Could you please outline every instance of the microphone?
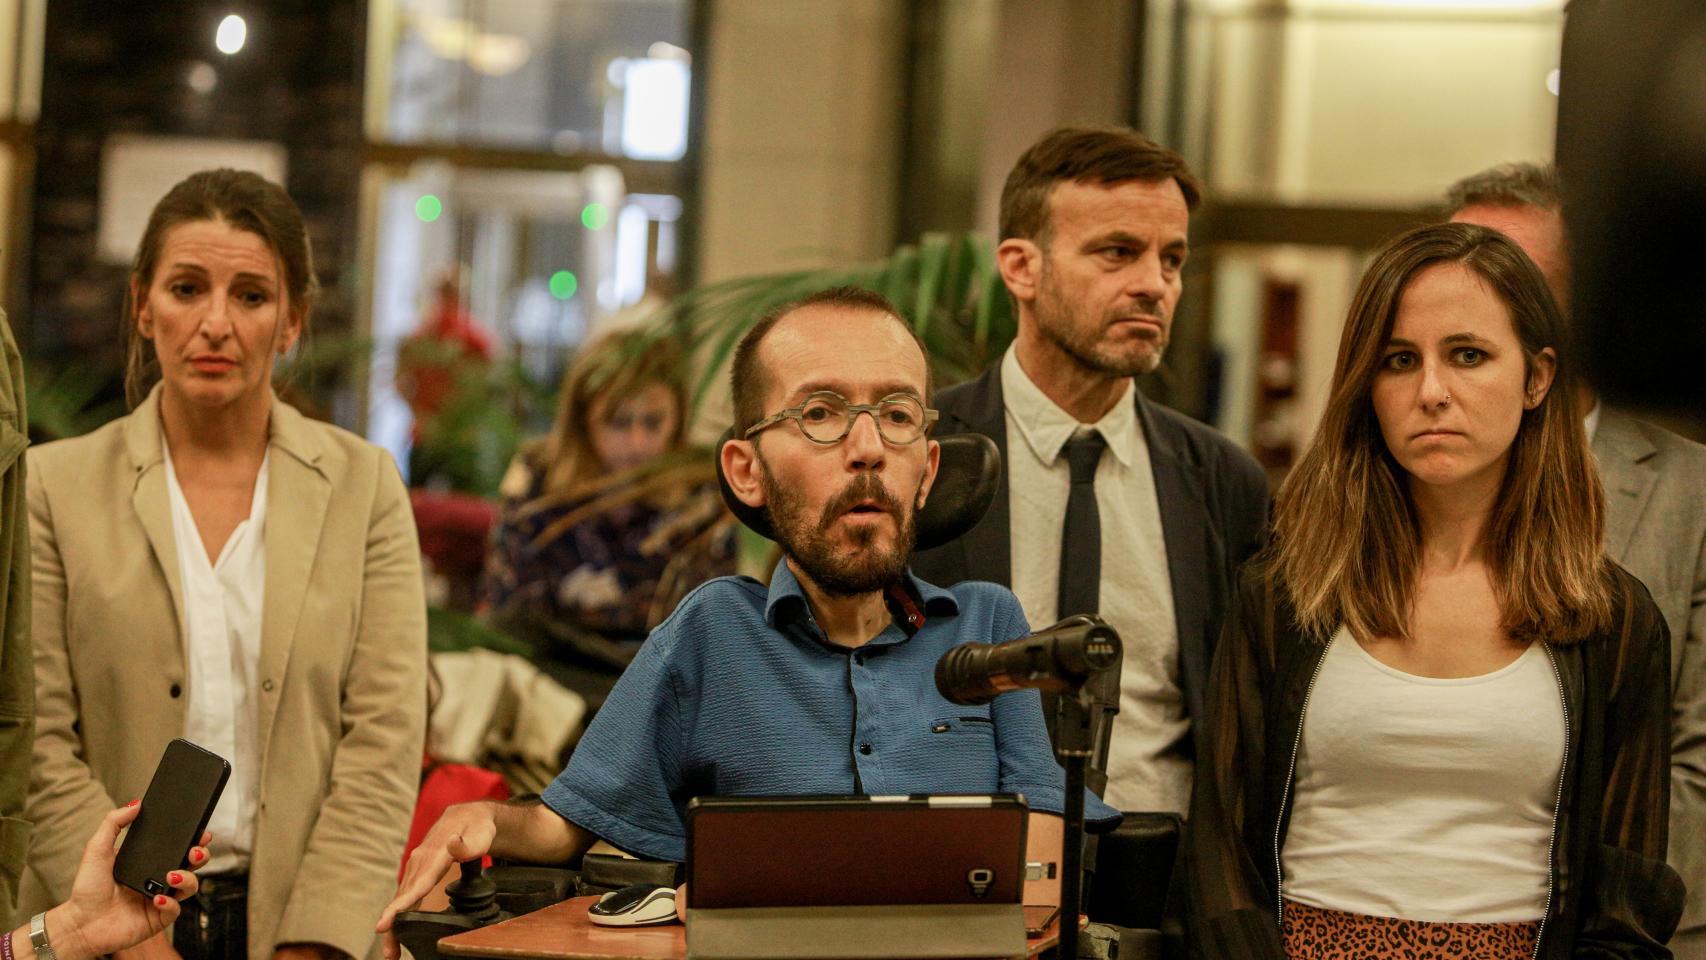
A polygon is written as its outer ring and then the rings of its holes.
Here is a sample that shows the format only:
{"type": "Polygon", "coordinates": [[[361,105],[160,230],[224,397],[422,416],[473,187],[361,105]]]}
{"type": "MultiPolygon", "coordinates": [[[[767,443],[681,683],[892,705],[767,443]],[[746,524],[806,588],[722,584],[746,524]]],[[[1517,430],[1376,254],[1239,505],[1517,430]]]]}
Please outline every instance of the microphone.
{"type": "Polygon", "coordinates": [[[1025,687],[1053,693],[1069,693],[1079,688],[1090,675],[1119,663],[1123,651],[1117,632],[1097,617],[1077,614],[1031,635],[998,644],[967,643],[952,648],[939,659],[935,672],[936,686],[945,699],[961,705],[983,705],[1003,693],[1025,687]]]}

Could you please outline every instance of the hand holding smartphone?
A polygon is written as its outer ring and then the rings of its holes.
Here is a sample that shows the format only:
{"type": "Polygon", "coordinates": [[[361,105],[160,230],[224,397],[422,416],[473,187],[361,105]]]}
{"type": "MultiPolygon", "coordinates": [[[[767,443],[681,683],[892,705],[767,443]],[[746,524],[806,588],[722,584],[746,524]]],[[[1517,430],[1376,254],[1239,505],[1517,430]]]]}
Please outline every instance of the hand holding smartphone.
{"type": "Polygon", "coordinates": [[[186,740],[180,738],[170,741],[145,793],[136,820],[131,824],[114,862],[113,874],[116,882],[149,897],[170,892],[165,880],[167,873],[189,866],[185,861],[190,850],[202,836],[230,774],[230,762],[186,740]]]}

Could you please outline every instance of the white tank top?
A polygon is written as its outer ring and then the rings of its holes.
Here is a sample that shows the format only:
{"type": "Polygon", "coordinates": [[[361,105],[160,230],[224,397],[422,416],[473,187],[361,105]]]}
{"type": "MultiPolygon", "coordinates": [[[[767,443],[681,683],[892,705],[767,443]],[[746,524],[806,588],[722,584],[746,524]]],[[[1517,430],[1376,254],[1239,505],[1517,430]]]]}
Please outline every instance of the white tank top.
{"type": "Polygon", "coordinates": [[[1333,637],[1308,701],[1296,765],[1291,818],[1282,853],[1284,897],[1310,906],[1376,916],[1438,922],[1504,922],[1537,920],[1544,912],[1549,879],[1549,851],[1566,732],[1561,693],[1553,667],[1541,644],[1533,644],[1514,662],[1490,674],[1444,680],[1410,675],[1377,661],[1342,628],[1333,637]]]}

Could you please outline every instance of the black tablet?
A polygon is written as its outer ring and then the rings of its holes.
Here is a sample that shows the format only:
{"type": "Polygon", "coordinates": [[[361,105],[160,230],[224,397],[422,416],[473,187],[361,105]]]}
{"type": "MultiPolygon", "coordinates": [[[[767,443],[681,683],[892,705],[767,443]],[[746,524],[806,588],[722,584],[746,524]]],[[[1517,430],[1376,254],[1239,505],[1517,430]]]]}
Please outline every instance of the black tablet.
{"type": "Polygon", "coordinates": [[[691,908],[969,904],[1020,904],[1023,890],[1028,806],[1020,795],[964,795],[748,797],[709,797],[692,799],[687,808],[687,899],[691,908]]]}

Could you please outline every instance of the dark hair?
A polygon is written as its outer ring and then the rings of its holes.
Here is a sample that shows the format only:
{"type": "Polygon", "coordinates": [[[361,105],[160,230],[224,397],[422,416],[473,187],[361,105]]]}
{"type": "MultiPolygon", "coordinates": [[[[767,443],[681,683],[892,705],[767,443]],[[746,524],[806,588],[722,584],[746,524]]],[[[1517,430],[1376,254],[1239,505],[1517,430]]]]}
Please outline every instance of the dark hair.
{"type": "Polygon", "coordinates": [[[1054,186],[1063,181],[1111,186],[1133,180],[1154,182],[1171,179],[1178,183],[1189,210],[1194,210],[1203,197],[1203,188],[1180,154],[1153,141],[1133,129],[1111,126],[1064,126],[1049,131],[1020,157],[1005,181],[1000,202],[999,239],[1017,238],[1032,239],[1045,246],[1052,230],[1047,199],[1054,186]]]}
{"type": "Polygon", "coordinates": [[[929,405],[933,394],[933,376],[930,371],[928,350],[911,326],[889,300],[876,292],[854,286],[837,286],[768,309],[741,340],[736,348],[731,367],[731,388],[737,437],[768,414],[762,408],[769,385],[767,374],[758,358],[760,342],[778,322],[795,311],[812,306],[830,306],[881,313],[891,318],[903,328],[917,345],[926,362],[925,403],[929,405]]]}
{"type": "Polygon", "coordinates": [[[144,297],[152,281],[167,231],[186,223],[217,220],[261,237],[279,264],[290,310],[299,317],[306,337],[309,311],[319,290],[310,244],[300,210],[281,187],[252,172],[226,169],[196,172],[173,187],[154,207],[139,244],[124,305],[123,336],[126,349],[126,396],[132,408],[144,398],[160,368],[151,343],[137,334],[137,314],[141,305],[135,294],[139,287],[144,297]]]}
{"type": "MultiPolygon", "coordinates": [[[[1505,304],[1530,377],[1542,349],[1562,350],[1566,338],[1558,308],[1539,270],[1514,242],[1498,231],[1459,222],[1417,228],[1391,241],[1376,256],[1358,286],[1342,335],[1326,407],[1315,436],[1275,496],[1273,566],[1291,597],[1300,624],[1323,637],[1341,622],[1362,636],[1407,636],[1420,544],[1417,516],[1401,468],[1385,444],[1371,396],[1404,291],[1420,271],[1439,264],[1459,264],[1470,271],[1505,304]]],[[[1588,448],[1568,364],[1559,359],[1552,385],[1538,406],[1524,411],[1509,453],[1505,477],[1489,518],[1484,545],[1507,632],[1515,639],[1569,642],[1608,625],[1611,612],[1603,548],[1604,497],[1588,448]]]]}
{"type": "Polygon", "coordinates": [[[1446,192],[1446,217],[1453,217],[1469,206],[1484,205],[1511,207],[1536,207],[1549,210],[1559,210],[1562,206],[1559,180],[1555,166],[1530,163],[1507,163],[1487,169],[1457,181],[1446,192]]]}

